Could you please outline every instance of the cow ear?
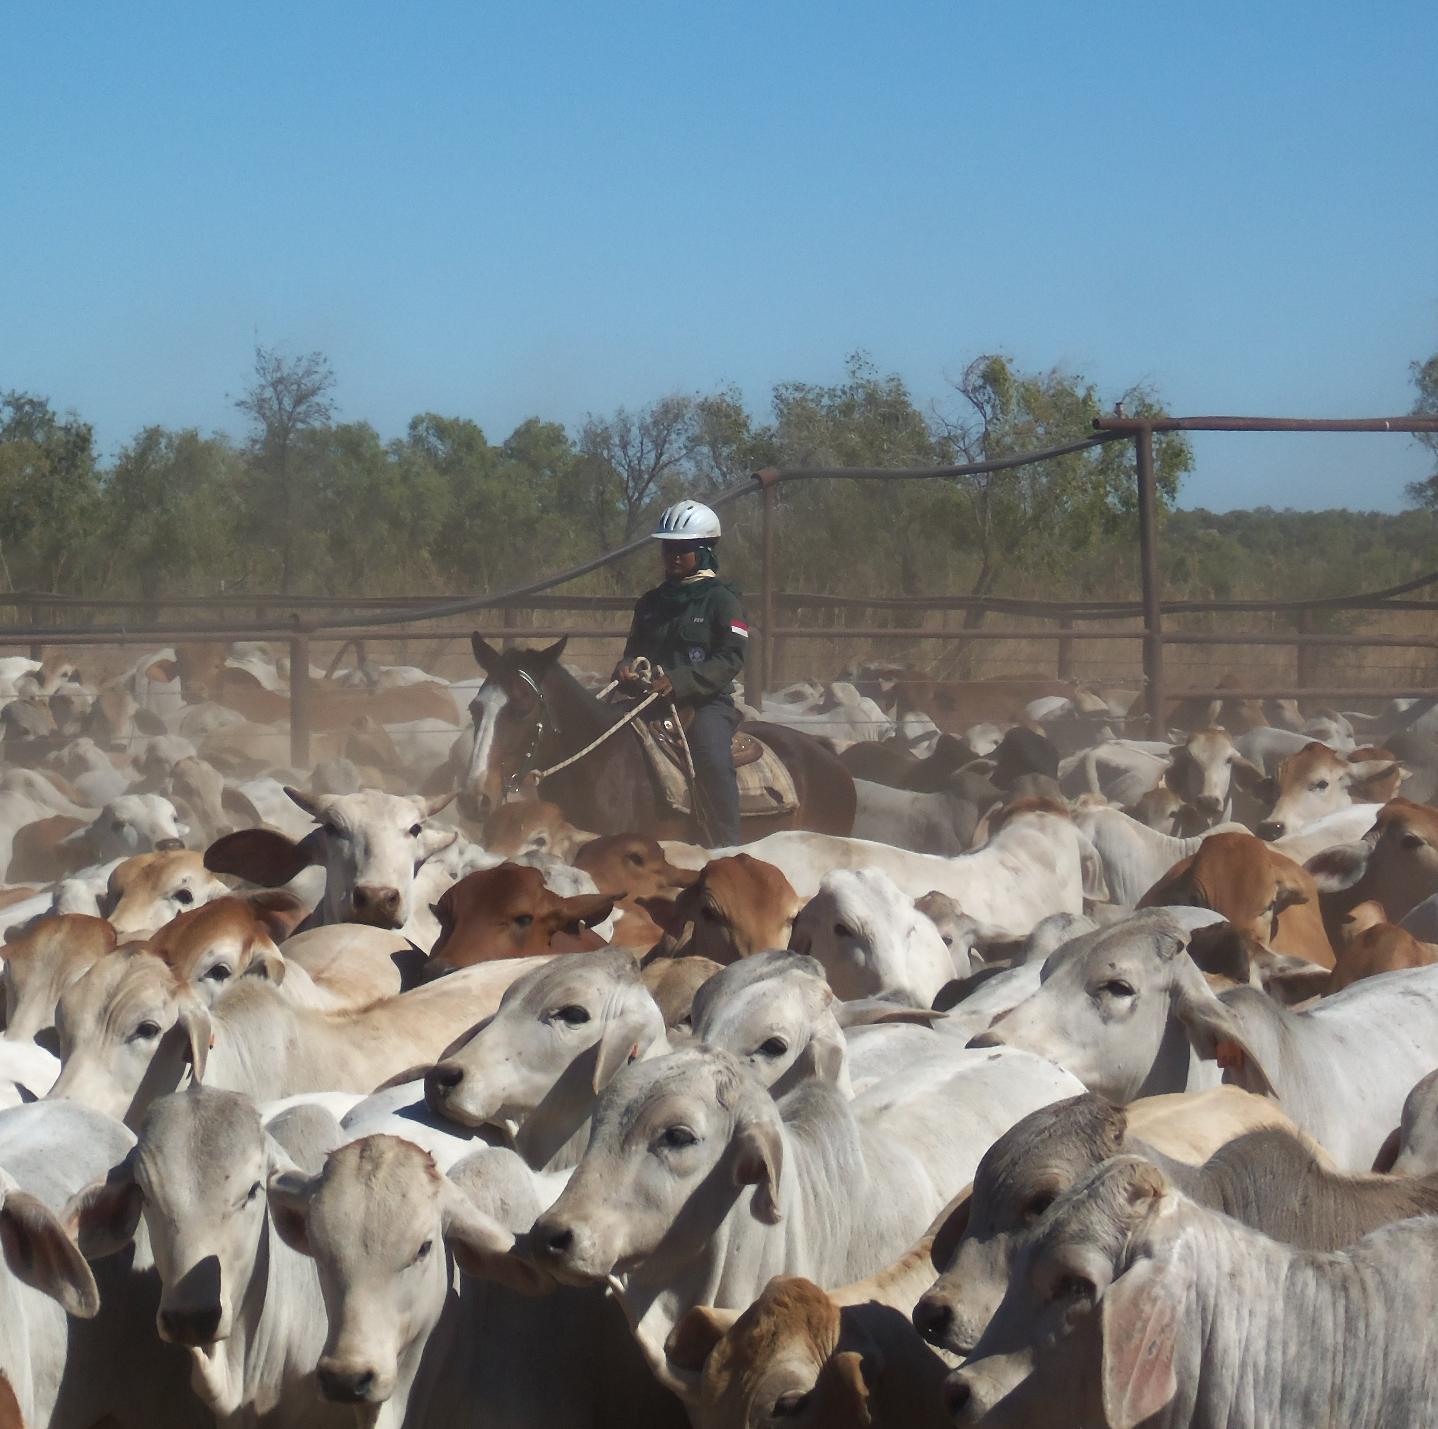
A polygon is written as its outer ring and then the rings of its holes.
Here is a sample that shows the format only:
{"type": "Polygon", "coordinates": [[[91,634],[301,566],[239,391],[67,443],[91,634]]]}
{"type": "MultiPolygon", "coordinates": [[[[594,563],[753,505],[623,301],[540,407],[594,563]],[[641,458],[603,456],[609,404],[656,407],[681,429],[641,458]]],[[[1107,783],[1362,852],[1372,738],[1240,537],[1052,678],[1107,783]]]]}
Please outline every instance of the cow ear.
{"type": "Polygon", "coordinates": [[[845,1093],[847,1099],[852,1096],[852,1089],[847,1076],[847,1055],[846,1044],[841,1033],[835,1035],[831,1030],[827,1036],[822,1029],[816,1032],[795,1059],[794,1067],[799,1078],[816,1080],[840,1087],[845,1093]]]}
{"type": "Polygon", "coordinates": [[[477,664],[487,675],[492,676],[500,666],[502,658],[499,652],[480,636],[477,631],[471,634],[471,649],[477,664]]]}
{"type": "Polygon", "coordinates": [[[289,891],[282,889],[269,889],[245,895],[245,900],[257,920],[276,945],[290,936],[310,911],[308,905],[289,891]]]}
{"type": "Polygon", "coordinates": [[[63,1211],[63,1220],[68,1233],[75,1239],[83,1255],[90,1259],[98,1259],[116,1253],[131,1243],[139,1223],[143,1208],[143,1196],[133,1176],[133,1152],[109,1171],[107,1178],[84,1187],[71,1196],[63,1211]]]}
{"type": "Polygon", "coordinates": [[[581,927],[591,927],[607,918],[613,911],[616,895],[610,894],[579,894],[560,900],[558,930],[577,935],[581,927]]]}
{"type": "Polygon", "coordinates": [[[1398,762],[1386,759],[1372,759],[1350,764],[1344,776],[1344,781],[1349,788],[1354,802],[1383,802],[1394,795],[1406,772],[1398,762]]]}
{"type": "Polygon", "coordinates": [[[300,844],[275,830],[251,827],[219,838],[206,849],[203,865],[211,872],[231,875],[266,887],[277,887],[288,883],[317,861],[315,847],[309,846],[309,838],[300,844]]]}
{"type": "Polygon", "coordinates": [[[212,1028],[208,1011],[196,1000],[188,997],[180,1003],[177,1024],[182,1030],[187,1042],[187,1055],[191,1068],[193,1081],[199,1083],[203,1081],[211,1039],[212,1028]]]}
{"type": "Polygon", "coordinates": [[[234,819],[237,828],[251,828],[260,826],[265,821],[248,795],[236,788],[226,785],[221,793],[221,808],[234,819]]]}
{"type": "Polygon", "coordinates": [[[738,1317],[737,1312],[703,1305],[694,1307],[684,1314],[669,1333],[664,1346],[666,1360],[672,1370],[697,1376],[701,1374],[711,1352],[723,1338],[738,1317]]]}
{"type": "Polygon", "coordinates": [[[1377,1153],[1371,1168],[1374,1173],[1391,1174],[1402,1147],[1402,1127],[1393,1129],[1388,1135],[1377,1153]]]}
{"type": "Polygon", "coordinates": [[[595,1059],[592,1080],[593,1091],[597,1094],[603,1090],[623,1068],[638,1058],[654,1040],[653,1030],[638,1014],[609,1019],[595,1049],[595,1059]]]}
{"type": "Polygon", "coordinates": [[[1254,794],[1262,793],[1266,796],[1270,782],[1262,769],[1251,761],[1240,756],[1230,762],[1231,779],[1246,792],[1254,794]]]}
{"type": "Polygon", "coordinates": [[[776,1116],[759,1119],[747,1119],[741,1122],[737,1130],[736,1143],[738,1153],[734,1170],[735,1184],[739,1186],[752,1185],[756,1187],[751,1203],[751,1211],[755,1218],[766,1224],[777,1225],[782,1218],[778,1194],[783,1165],[783,1142],[776,1116]]]}
{"type": "Polygon", "coordinates": [[[933,1228],[930,1257],[934,1270],[941,1275],[947,1273],[958,1252],[959,1245],[967,1231],[971,1212],[973,1188],[971,1182],[941,1214],[941,1218],[933,1228]]]}
{"type": "Polygon", "coordinates": [[[1178,1390],[1174,1366],[1178,1321],[1192,1272],[1186,1255],[1180,1255],[1181,1268],[1151,1260],[1140,1261],[1112,1283],[1101,1301],[1102,1347],[1102,1397],[1105,1419],[1111,1429],[1133,1429],[1165,1409],[1178,1390]]]}
{"type": "Polygon", "coordinates": [[[153,661],[145,670],[145,675],[148,680],[158,683],[171,683],[179,672],[179,667],[176,661],[170,658],[164,658],[153,661]]]}
{"type": "Polygon", "coordinates": [[[420,800],[424,818],[429,818],[435,816],[457,798],[459,790],[455,790],[428,798],[420,800]]]}
{"type": "Polygon", "coordinates": [[[471,1203],[460,1189],[451,1185],[447,1190],[442,1218],[444,1240],[460,1270],[468,1276],[495,1282],[526,1296],[535,1297],[551,1293],[556,1283],[536,1266],[515,1253],[515,1236],[471,1203]]]}
{"type": "Polygon", "coordinates": [[[287,964],[277,948],[266,938],[262,944],[251,943],[251,959],[243,975],[265,981],[277,986],[282,984],[286,974],[287,964]]]}
{"type": "Polygon", "coordinates": [[[1364,841],[1335,845],[1313,856],[1304,866],[1314,881],[1320,893],[1338,893],[1356,885],[1366,873],[1369,859],[1373,851],[1373,846],[1364,841]]]}
{"type": "Polygon", "coordinates": [[[267,1184],[267,1197],[271,1218],[278,1233],[285,1244],[298,1253],[307,1256],[311,1254],[307,1225],[307,1214],[310,1201],[318,1187],[320,1176],[310,1176],[299,1170],[282,1169],[269,1176],[267,1184]]]}
{"type": "Polygon", "coordinates": [[[1174,898],[1174,891],[1186,882],[1197,855],[1190,855],[1172,866],[1139,900],[1136,906],[1139,909],[1168,906],[1174,902],[1185,901],[1174,898]]]}
{"type": "Polygon", "coordinates": [[[1187,1031],[1191,1045],[1201,1060],[1216,1060],[1225,1073],[1224,1080],[1259,1095],[1276,1096],[1275,1091],[1261,1063],[1246,1040],[1240,1024],[1228,1007],[1211,990],[1191,958],[1184,955],[1174,958],[1171,991],[1173,1011],[1187,1031]]]}
{"type": "Polygon", "coordinates": [[[866,998],[846,1002],[834,1001],[831,1009],[841,1028],[872,1025],[908,1024],[930,1026],[945,1019],[946,1013],[918,1006],[904,1006],[879,998],[866,998]]]}
{"type": "Polygon", "coordinates": [[[0,1249],[8,1266],[18,1279],[56,1300],[71,1316],[89,1319],[99,1310],[99,1294],[91,1268],[56,1216],[41,1200],[22,1191],[13,1190],[5,1194],[0,1210],[0,1249]]]}
{"type": "Polygon", "coordinates": [[[289,799],[318,823],[323,823],[331,800],[331,796],[313,794],[288,786],[283,786],[283,791],[289,799]]]}

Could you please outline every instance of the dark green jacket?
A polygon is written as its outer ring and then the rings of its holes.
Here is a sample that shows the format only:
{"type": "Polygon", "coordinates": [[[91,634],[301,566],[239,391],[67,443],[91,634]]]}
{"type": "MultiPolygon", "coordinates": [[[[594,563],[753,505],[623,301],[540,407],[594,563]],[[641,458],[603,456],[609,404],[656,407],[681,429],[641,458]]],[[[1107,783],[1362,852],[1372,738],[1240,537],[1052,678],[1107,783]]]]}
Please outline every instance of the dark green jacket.
{"type": "Polygon", "coordinates": [[[744,662],[748,640],[743,607],[738,589],[718,577],[688,584],[666,582],[643,595],[637,603],[624,653],[626,659],[641,655],[660,665],[671,680],[676,698],[696,704],[728,696],[744,662]]]}

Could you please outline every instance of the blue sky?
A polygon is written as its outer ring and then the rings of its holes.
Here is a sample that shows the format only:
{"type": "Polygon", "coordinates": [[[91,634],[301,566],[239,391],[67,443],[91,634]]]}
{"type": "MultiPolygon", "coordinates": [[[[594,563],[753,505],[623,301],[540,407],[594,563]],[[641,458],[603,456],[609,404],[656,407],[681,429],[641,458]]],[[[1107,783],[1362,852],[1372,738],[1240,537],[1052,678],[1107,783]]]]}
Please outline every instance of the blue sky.
{"type": "MultiPolygon", "coordinates": [[[[420,409],[475,417],[497,439],[530,413],[565,420],[732,381],[760,406],[775,380],[837,380],[847,352],[861,347],[928,401],[977,352],[1004,349],[1025,366],[1076,368],[1112,395],[1136,380],[1154,383],[1172,411],[1388,416],[1412,405],[1408,363],[1438,351],[1438,33],[1430,3],[1067,4],[944,0],[627,4],[51,3],[6,9],[0,188],[0,387],[36,391],[92,420],[107,453],[148,422],[239,430],[228,396],[244,388],[254,342],[328,353],[338,374],[341,413],[394,435],[420,409]]],[[[1395,507],[1429,461],[1404,437],[1205,437],[1184,504],[1395,507]]]]}

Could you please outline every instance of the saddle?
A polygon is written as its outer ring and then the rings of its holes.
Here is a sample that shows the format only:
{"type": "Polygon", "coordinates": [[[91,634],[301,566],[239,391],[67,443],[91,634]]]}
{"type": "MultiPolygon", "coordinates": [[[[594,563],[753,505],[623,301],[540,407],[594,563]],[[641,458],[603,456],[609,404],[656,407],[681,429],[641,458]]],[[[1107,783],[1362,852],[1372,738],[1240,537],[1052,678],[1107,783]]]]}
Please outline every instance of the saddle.
{"type": "MultiPolygon", "coordinates": [[[[792,775],[777,754],[752,733],[738,729],[731,743],[738,787],[741,816],[774,816],[794,812],[798,807],[798,798],[792,775]]],[[[647,721],[641,718],[633,723],[659,794],[674,811],[688,815],[693,813],[687,766],[683,749],[669,718],[647,721]]]]}

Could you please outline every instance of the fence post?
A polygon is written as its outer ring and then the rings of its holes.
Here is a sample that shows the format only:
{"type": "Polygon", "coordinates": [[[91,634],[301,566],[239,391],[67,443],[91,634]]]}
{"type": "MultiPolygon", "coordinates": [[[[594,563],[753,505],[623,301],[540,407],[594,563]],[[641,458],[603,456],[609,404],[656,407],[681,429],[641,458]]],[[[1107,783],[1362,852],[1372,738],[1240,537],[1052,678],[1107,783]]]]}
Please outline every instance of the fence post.
{"type": "MultiPolygon", "coordinates": [[[[1300,689],[1314,688],[1316,682],[1315,665],[1318,652],[1316,647],[1301,640],[1296,643],[1296,683],[1300,689]]],[[[1313,633],[1313,611],[1305,607],[1298,612],[1297,629],[1301,636],[1313,633]]]]}
{"type": "Polygon", "coordinates": [[[749,703],[757,709],[766,691],[777,682],[778,652],[773,581],[774,534],[773,525],[774,488],[780,474],[773,468],[766,468],[753,475],[761,486],[761,575],[760,614],[762,629],[762,639],[758,662],[756,694],[746,690],[749,703]]]}
{"type": "MultiPolygon", "coordinates": [[[[1057,678],[1062,681],[1071,681],[1073,676],[1073,640],[1061,637],[1057,643],[1057,678]]],[[[1073,619],[1068,616],[1060,616],[1057,622],[1059,629],[1063,631],[1073,630],[1073,619]]]]}
{"type": "Polygon", "coordinates": [[[1137,462],[1138,509],[1140,529],[1142,598],[1145,630],[1143,663],[1146,683],[1146,702],[1152,739],[1166,738],[1166,694],[1164,685],[1161,592],[1157,544],[1157,497],[1153,458],[1153,426],[1146,422],[1135,428],[1134,436],[1137,462]]]}
{"type": "Polygon", "coordinates": [[[290,762],[296,769],[307,770],[310,764],[311,705],[310,648],[309,632],[302,629],[291,636],[289,643],[290,651],[290,762]]]}
{"type": "MultiPolygon", "coordinates": [[[[43,645],[38,641],[32,641],[29,646],[29,659],[40,663],[43,659],[43,645]]],[[[40,606],[32,603],[29,608],[30,622],[32,626],[38,627],[40,623],[40,606]]]]}

